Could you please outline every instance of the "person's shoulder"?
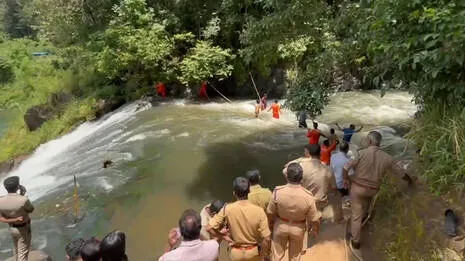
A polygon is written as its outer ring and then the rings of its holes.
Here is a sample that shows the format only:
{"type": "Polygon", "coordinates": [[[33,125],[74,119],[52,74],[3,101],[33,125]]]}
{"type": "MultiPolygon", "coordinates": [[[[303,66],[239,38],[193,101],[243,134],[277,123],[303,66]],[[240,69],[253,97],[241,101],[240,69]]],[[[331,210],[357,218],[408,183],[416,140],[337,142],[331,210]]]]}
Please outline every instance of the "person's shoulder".
{"type": "Polygon", "coordinates": [[[287,187],[286,185],[282,185],[280,186],[276,186],[273,191],[274,192],[281,190],[287,187]]]}
{"type": "Polygon", "coordinates": [[[205,240],[207,241],[202,241],[202,242],[205,247],[209,247],[217,249],[219,246],[219,242],[218,244],[217,240],[205,240]]]}
{"type": "Polygon", "coordinates": [[[301,185],[298,189],[302,195],[305,195],[303,196],[308,197],[313,199],[314,197],[313,193],[307,189],[302,186],[301,185]]]}

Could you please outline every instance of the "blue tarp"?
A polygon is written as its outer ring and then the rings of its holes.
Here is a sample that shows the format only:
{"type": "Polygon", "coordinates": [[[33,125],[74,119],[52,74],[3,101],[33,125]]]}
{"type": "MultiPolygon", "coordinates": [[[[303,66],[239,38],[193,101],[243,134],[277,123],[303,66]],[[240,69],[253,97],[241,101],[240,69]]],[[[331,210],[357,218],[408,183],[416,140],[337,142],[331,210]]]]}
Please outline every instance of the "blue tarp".
{"type": "Polygon", "coordinates": [[[48,52],[35,52],[31,54],[34,56],[47,56],[51,54],[48,52]]]}

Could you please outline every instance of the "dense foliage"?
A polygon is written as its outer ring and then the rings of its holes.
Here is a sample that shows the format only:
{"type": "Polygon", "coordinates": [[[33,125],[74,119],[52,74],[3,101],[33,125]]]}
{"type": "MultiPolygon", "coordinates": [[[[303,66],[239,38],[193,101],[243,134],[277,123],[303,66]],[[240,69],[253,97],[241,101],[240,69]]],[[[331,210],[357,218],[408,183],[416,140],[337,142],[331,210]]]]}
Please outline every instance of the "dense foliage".
{"type": "MultiPolygon", "coordinates": [[[[427,154],[434,154],[439,150],[450,151],[442,160],[455,168],[461,169],[460,133],[457,138],[440,138],[443,132],[428,119],[434,118],[438,126],[447,126],[451,122],[463,122],[461,109],[465,103],[464,73],[465,49],[465,3],[459,1],[437,0],[384,0],[370,1],[330,0],[326,1],[304,0],[274,1],[270,0],[181,0],[177,1],[129,0],[8,0],[0,3],[2,30],[0,40],[8,51],[0,53],[0,81],[4,85],[0,101],[1,106],[17,106],[38,104],[55,91],[65,89],[82,98],[90,97],[101,98],[120,96],[126,99],[134,99],[148,92],[155,82],[162,81],[190,88],[198,88],[201,81],[218,82],[233,75],[238,85],[252,72],[267,76],[277,67],[286,69],[288,90],[286,106],[295,111],[305,110],[315,116],[321,113],[338,78],[345,76],[357,79],[361,88],[388,90],[392,88],[405,88],[413,93],[415,100],[426,108],[424,124],[432,131],[424,132],[421,124],[416,131],[425,135],[411,135],[427,154]],[[54,56],[35,59],[31,58],[31,51],[53,51],[54,56]],[[28,37],[33,40],[7,40],[13,38],[28,37]],[[442,141],[434,147],[428,140],[442,141]]],[[[438,164],[425,162],[427,172],[433,183],[457,184],[465,180],[465,176],[461,171],[455,172],[437,168],[438,164]]]]}

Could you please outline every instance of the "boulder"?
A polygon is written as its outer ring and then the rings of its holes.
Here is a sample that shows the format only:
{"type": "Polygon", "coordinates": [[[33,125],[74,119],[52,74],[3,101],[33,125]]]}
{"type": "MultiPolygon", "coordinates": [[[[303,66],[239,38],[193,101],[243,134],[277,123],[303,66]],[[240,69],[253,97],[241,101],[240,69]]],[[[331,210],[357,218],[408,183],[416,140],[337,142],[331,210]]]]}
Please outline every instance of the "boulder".
{"type": "Polygon", "coordinates": [[[0,174],[4,174],[9,172],[19,167],[22,162],[28,158],[29,158],[29,155],[21,155],[23,156],[19,156],[13,159],[11,159],[2,163],[0,163],[0,174]]]}
{"type": "MultiPolygon", "coordinates": [[[[32,250],[34,251],[30,251],[28,259],[30,261],[52,261],[52,258],[44,252],[40,250],[32,250]]],[[[14,261],[16,260],[16,256],[14,256],[9,258],[5,261],[14,261]]]]}
{"type": "Polygon", "coordinates": [[[51,107],[50,107],[46,105],[38,105],[32,107],[27,110],[24,116],[24,120],[27,126],[30,131],[33,131],[41,127],[42,124],[51,119],[54,117],[54,113],[51,107]]]}
{"type": "Polygon", "coordinates": [[[115,110],[119,108],[123,105],[125,104],[125,100],[121,98],[115,98],[113,99],[105,99],[107,100],[101,99],[99,100],[96,105],[95,115],[97,119],[110,112],[115,110]]]}

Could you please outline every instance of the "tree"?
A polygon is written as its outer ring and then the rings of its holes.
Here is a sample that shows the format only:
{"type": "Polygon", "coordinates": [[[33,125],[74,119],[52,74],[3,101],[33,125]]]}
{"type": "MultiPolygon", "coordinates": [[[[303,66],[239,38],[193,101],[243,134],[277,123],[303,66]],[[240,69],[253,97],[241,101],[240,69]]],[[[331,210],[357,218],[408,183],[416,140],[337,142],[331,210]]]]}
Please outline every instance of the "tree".
{"type": "Polygon", "coordinates": [[[3,23],[4,31],[14,38],[19,38],[33,35],[33,31],[28,23],[27,18],[24,13],[24,6],[28,4],[31,0],[6,0],[4,8],[3,17],[3,23]]]}

